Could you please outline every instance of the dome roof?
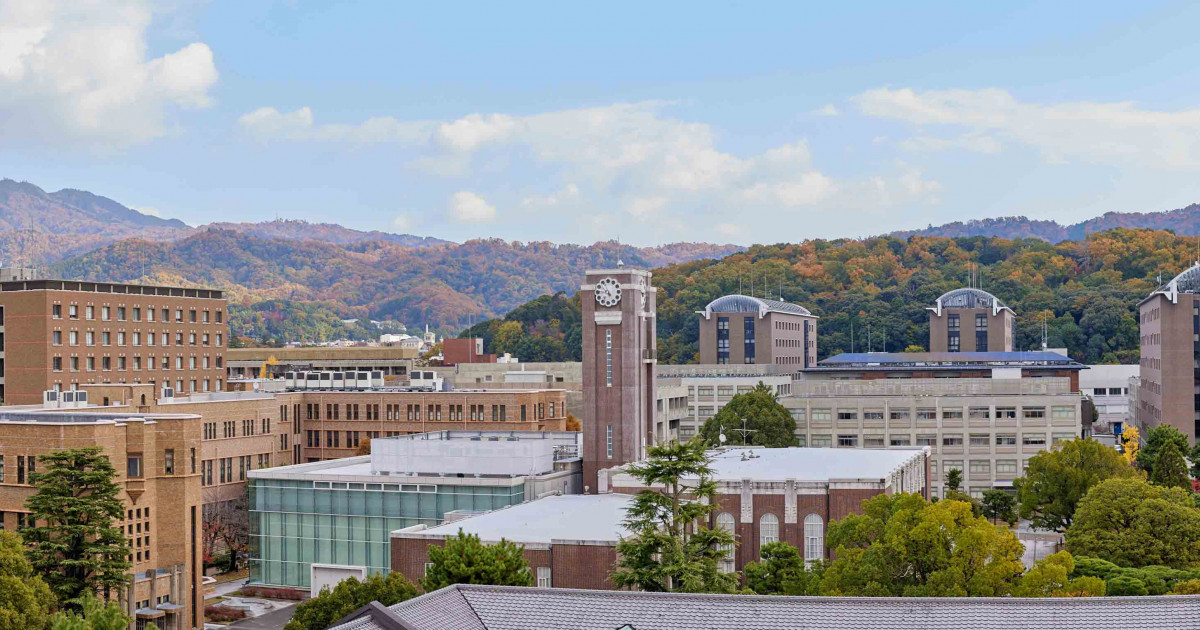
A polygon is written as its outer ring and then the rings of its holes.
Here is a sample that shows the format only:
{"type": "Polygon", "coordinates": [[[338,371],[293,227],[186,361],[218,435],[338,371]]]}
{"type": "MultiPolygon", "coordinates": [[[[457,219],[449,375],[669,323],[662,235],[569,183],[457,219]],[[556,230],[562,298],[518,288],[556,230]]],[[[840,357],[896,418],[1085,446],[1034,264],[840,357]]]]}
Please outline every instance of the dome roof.
{"type": "Polygon", "coordinates": [[[992,294],[977,288],[964,287],[946,292],[937,299],[934,307],[930,308],[940,315],[942,309],[948,308],[955,309],[969,309],[984,308],[991,309],[994,315],[1003,310],[1012,310],[992,294]]]}
{"type": "Polygon", "coordinates": [[[1161,294],[1167,296],[1174,304],[1177,300],[1178,293],[1196,294],[1200,292],[1200,263],[1198,263],[1180,273],[1171,280],[1154,291],[1150,295],[1161,294]]]}
{"type": "Polygon", "coordinates": [[[758,313],[760,317],[772,312],[814,317],[808,309],[792,303],[737,294],[733,294],[718,298],[709,303],[701,313],[707,319],[714,313],[737,312],[750,313],[758,313]]]}

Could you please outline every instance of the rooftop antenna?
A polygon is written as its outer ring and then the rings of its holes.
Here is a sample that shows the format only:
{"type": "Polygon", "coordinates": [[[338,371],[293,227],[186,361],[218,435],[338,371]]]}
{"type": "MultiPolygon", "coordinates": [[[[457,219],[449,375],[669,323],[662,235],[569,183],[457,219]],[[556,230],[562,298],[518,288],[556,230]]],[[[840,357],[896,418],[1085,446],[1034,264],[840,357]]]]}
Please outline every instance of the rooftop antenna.
{"type": "Polygon", "coordinates": [[[738,293],[743,295],[743,282],[741,274],[739,272],[738,277],[739,285],[739,289],[738,293]]]}
{"type": "Polygon", "coordinates": [[[851,319],[850,324],[850,339],[851,347],[850,352],[854,354],[854,334],[853,319],[851,319]]]}
{"type": "Polygon", "coordinates": [[[1042,315],[1041,347],[1042,351],[1046,351],[1048,348],[1048,334],[1047,319],[1044,311],[1042,315]]]}

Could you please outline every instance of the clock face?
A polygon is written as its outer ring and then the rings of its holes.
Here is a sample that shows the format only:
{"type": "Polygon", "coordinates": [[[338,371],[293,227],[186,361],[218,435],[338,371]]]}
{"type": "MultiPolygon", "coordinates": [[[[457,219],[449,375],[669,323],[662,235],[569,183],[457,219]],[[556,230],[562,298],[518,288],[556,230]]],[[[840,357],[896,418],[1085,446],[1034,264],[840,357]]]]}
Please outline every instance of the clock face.
{"type": "Polygon", "coordinates": [[[607,307],[615,306],[620,300],[622,291],[618,283],[615,279],[609,277],[601,280],[596,284],[595,291],[595,300],[601,305],[607,307]]]}
{"type": "Polygon", "coordinates": [[[648,287],[645,278],[639,278],[638,286],[640,294],[641,311],[646,311],[648,300],[648,287]]]}

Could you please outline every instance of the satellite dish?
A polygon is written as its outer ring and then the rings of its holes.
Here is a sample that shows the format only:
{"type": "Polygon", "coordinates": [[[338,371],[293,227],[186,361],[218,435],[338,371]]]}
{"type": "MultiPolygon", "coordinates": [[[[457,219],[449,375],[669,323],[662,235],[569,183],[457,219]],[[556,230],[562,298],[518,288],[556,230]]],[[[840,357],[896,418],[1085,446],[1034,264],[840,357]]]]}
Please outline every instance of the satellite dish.
{"type": "Polygon", "coordinates": [[[719,436],[719,441],[724,444],[727,440],[727,438],[725,434],[721,433],[719,436]]]}

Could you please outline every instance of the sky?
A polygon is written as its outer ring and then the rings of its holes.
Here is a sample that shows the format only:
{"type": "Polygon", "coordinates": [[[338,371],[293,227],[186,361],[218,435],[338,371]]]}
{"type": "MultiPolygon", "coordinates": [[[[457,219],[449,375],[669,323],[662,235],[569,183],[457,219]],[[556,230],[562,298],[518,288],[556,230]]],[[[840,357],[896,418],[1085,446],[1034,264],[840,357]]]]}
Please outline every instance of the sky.
{"type": "Polygon", "coordinates": [[[865,3],[735,2],[475,3],[0,0],[0,177],[29,181],[46,189],[79,188],[112,198],[133,208],[190,223],[295,219],[458,240],[483,237],[582,243],[613,239],[640,245],[687,241],[751,244],[872,235],[965,219],[1020,215],[1071,223],[1110,211],[1162,211],[1200,201],[1200,3],[865,3]]]}

